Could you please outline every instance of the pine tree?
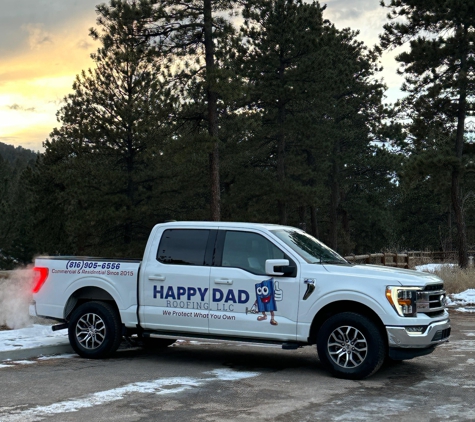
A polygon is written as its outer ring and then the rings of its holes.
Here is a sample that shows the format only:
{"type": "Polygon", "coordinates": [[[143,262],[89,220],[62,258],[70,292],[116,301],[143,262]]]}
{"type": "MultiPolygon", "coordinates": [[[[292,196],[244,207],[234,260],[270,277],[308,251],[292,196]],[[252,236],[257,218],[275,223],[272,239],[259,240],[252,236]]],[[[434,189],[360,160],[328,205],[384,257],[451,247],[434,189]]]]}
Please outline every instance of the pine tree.
{"type": "MultiPolygon", "coordinates": [[[[297,176],[290,168],[297,169],[297,173],[308,167],[307,161],[314,163],[316,158],[309,152],[305,158],[295,156],[296,147],[309,137],[315,128],[315,109],[325,101],[326,93],[322,86],[325,50],[325,25],[322,14],[324,8],[317,3],[306,4],[301,1],[275,0],[276,1],[262,0],[247,3],[243,11],[244,23],[242,34],[245,41],[242,47],[240,70],[251,86],[250,101],[247,107],[250,113],[257,112],[261,115],[261,125],[254,135],[255,143],[258,143],[261,156],[254,157],[258,166],[267,161],[267,177],[275,172],[276,178],[266,180],[273,188],[278,214],[278,221],[282,224],[288,224],[289,204],[306,195],[293,183],[297,176]]],[[[314,189],[315,185],[307,188],[314,189]]]]}
{"type": "MultiPolygon", "coordinates": [[[[168,72],[164,75],[174,89],[179,89],[184,93],[189,90],[188,85],[200,86],[199,97],[191,97],[200,104],[206,104],[206,113],[200,117],[206,121],[206,129],[207,139],[203,143],[209,155],[209,166],[211,199],[210,204],[210,219],[218,222],[221,218],[220,150],[221,141],[219,133],[219,126],[218,103],[223,90],[227,89],[226,72],[222,73],[217,60],[218,52],[228,41],[229,37],[233,35],[234,29],[230,22],[223,17],[225,12],[232,11],[234,0],[221,0],[217,1],[205,0],[151,0],[147,3],[154,7],[153,24],[143,32],[147,38],[152,38],[168,58],[168,72]]],[[[191,116],[181,114],[182,119],[188,120],[191,116]]],[[[184,97],[182,102],[190,101],[190,97],[184,97]]],[[[198,118],[194,114],[193,119],[198,118]]],[[[188,109],[184,107],[182,111],[188,109]]]]}
{"type": "Polygon", "coordinates": [[[396,59],[401,65],[401,72],[406,76],[403,88],[408,94],[402,105],[406,116],[416,116],[410,129],[411,133],[418,141],[423,142],[432,136],[434,129],[438,129],[453,139],[449,160],[451,164],[451,199],[457,230],[457,242],[460,266],[466,267],[468,263],[466,232],[464,217],[462,184],[464,177],[464,152],[467,115],[470,111],[475,97],[475,89],[473,45],[475,41],[474,23],[475,5],[472,0],[392,0],[388,2],[381,1],[382,6],[390,8],[389,18],[394,21],[385,25],[385,31],[381,38],[382,48],[391,48],[409,43],[409,50],[398,55],[396,59]]]}
{"type": "Polygon", "coordinates": [[[65,98],[65,104],[58,113],[59,126],[45,143],[45,153],[38,167],[37,182],[45,190],[48,185],[57,186],[48,198],[50,205],[46,204],[44,210],[61,210],[66,217],[53,222],[44,214],[43,219],[56,227],[63,223],[62,229],[67,239],[64,247],[75,253],[130,253],[139,256],[144,242],[157,217],[157,191],[162,187],[160,165],[165,144],[161,123],[165,114],[163,96],[159,77],[160,73],[159,51],[144,40],[143,33],[150,21],[150,8],[140,2],[130,1],[112,1],[110,6],[102,5],[97,7],[99,30],[91,30],[91,35],[102,44],[93,56],[95,68],[78,76],[73,86],[74,92],[65,98]]]}
{"type": "MultiPolygon", "coordinates": [[[[278,213],[274,218],[282,224],[292,224],[310,228],[310,233],[324,237],[333,248],[338,248],[338,238],[347,239],[342,245],[342,249],[351,249],[350,233],[351,217],[345,204],[354,185],[361,185],[362,179],[376,174],[368,171],[377,154],[370,143],[380,119],[383,85],[374,78],[378,68],[379,51],[368,49],[356,39],[357,33],[348,29],[339,31],[329,22],[323,19],[324,8],[317,3],[286,0],[264,0],[247,4],[243,13],[245,20],[243,31],[244,44],[240,70],[250,83],[250,100],[247,112],[261,115],[261,122],[247,142],[254,153],[255,168],[262,170],[257,180],[266,185],[266,196],[278,213]],[[326,223],[318,229],[317,218],[326,223]],[[273,195],[269,198],[269,186],[273,195]]],[[[387,183],[388,175],[379,173],[383,183],[387,183]]]]}
{"type": "Polygon", "coordinates": [[[35,163],[36,154],[29,150],[0,143],[0,269],[12,269],[20,264],[25,264],[29,263],[35,251],[34,240],[32,233],[32,220],[29,207],[31,197],[28,191],[25,175],[35,163]]]}

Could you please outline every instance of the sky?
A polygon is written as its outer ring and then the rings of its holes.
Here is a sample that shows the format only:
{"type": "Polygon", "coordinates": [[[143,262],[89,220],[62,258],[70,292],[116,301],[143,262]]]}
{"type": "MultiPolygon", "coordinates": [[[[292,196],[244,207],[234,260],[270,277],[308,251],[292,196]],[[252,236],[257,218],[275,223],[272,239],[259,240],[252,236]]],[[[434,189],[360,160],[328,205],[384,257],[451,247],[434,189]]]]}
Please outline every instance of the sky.
{"type": "MultiPolygon", "coordinates": [[[[102,0],[0,0],[0,142],[43,152],[42,145],[54,127],[58,126],[56,115],[64,97],[71,92],[76,75],[93,66],[90,56],[99,46],[89,36],[89,28],[96,26],[96,17],[95,6],[102,0]]],[[[387,11],[379,5],[379,0],[329,0],[320,2],[328,5],[324,17],[335,24],[338,29],[348,27],[360,31],[359,38],[369,46],[376,44],[386,18],[387,11]]],[[[386,102],[392,102],[401,96],[400,87],[403,79],[396,74],[397,64],[394,60],[395,51],[383,54],[382,61],[384,69],[381,76],[388,87],[386,102]]]]}

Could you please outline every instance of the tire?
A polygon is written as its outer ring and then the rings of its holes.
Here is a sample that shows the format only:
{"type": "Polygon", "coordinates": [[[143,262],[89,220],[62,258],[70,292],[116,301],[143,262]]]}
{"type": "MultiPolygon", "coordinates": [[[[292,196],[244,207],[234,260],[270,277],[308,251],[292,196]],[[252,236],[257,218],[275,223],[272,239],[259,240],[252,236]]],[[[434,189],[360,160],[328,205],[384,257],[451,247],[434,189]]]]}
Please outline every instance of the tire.
{"type": "Polygon", "coordinates": [[[142,340],[142,347],[151,350],[157,350],[166,348],[176,342],[176,339],[154,338],[147,337],[143,337],[142,340]]]}
{"type": "Polygon", "coordinates": [[[336,377],[355,380],[365,378],[375,373],[382,365],[385,359],[387,347],[382,334],[374,322],[362,315],[351,312],[344,312],[331,317],[323,323],[317,335],[317,349],[319,358],[323,365],[336,377]]]}
{"type": "Polygon", "coordinates": [[[122,341],[120,316],[115,308],[105,302],[88,302],[83,304],[74,310],[69,321],[68,333],[70,344],[77,354],[85,358],[93,359],[106,358],[116,351],[122,341]]]}

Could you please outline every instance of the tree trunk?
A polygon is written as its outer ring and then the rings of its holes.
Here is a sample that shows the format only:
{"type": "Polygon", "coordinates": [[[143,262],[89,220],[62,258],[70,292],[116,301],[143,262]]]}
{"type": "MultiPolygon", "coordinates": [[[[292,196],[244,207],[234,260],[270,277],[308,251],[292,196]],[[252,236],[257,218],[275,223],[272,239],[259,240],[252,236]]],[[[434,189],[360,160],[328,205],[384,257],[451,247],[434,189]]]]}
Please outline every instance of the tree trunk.
{"type": "MultiPolygon", "coordinates": [[[[464,35],[461,50],[461,59],[459,81],[460,79],[460,89],[457,114],[457,126],[455,146],[455,151],[459,166],[462,165],[463,148],[464,144],[465,124],[467,101],[467,62],[465,52],[465,48],[468,51],[465,40],[467,39],[467,29],[462,29],[464,35]]],[[[459,264],[462,269],[468,267],[468,256],[467,247],[466,228],[464,218],[462,202],[462,196],[460,186],[460,167],[456,167],[452,172],[451,196],[457,230],[457,244],[459,260],[459,264]]]]}
{"type": "Polygon", "coordinates": [[[455,219],[457,230],[457,245],[459,261],[460,268],[467,268],[468,264],[467,242],[466,235],[466,230],[463,212],[460,189],[460,173],[457,169],[452,172],[452,193],[451,191],[452,204],[454,211],[455,215],[455,219]]]}
{"type": "Polygon", "coordinates": [[[204,36],[207,86],[208,116],[208,133],[213,143],[213,148],[209,155],[211,196],[210,211],[212,221],[220,221],[221,217],[220,178],[219,146],[218,135],[217,112],[217,101],[216,84],[215,65],[214,48],[212,28],[212,0],[204,0],[204,36]]]}
{"type": "Polygon", "coordinates": [[[311,220],[311,235],[317,238],[319,237],[318,228],[317,212],[317,208],[315,206],[311,206],[310,209],[311,216],[310,214],[311,220]]]}
{"type": "Polygon", "coordinates": [[[335,140],[333,151],[331,182],[330,214],[330,234],[329,238],[330,242],[330,247],[336,251],[338,247],[338,209],[340,202],[339,168],[338,157],[340,153],[340,140],[335,140]]]}
{"type": "Polygon", "coordinates": [[[126,194],[127,198],[126,209],[126,215],[124,225],[124,244],[130,244],[132,240],[133,233],[132,226],[132,213],[134,212],[135,202],[135,186],[133,178],[134,168],[134,156],[135,154],[133,148],[133,136],[130,124],[127,129],[127,154],[126,158],[127,178],[127,183],[126,194]]]}
{"type": "Polygon", "coordinates": [[[305,231],[307,231],[307,225],[306,221],[307,211],[307,206],[303,205],[304,206],[299,206],[299,228],[300,228],[305,231]]]}
{"type": "MultiPolygon", "coordinates": [[[[285,225],[287,224],[287,206],[285,197],[286,193],[285,184],[285,127],[286,113],[284,100],[282,97],[282,90],[278,102],[278,129],[277,152],[277,170],[278,186],[281,191],[279,193],[278,205],[279,219],[279,223],[285,225]]],[[[281,53],[279,68],[279,77],[281,88],[284,86],[285,64],[283,61],[283,56],[281,53]]]]}

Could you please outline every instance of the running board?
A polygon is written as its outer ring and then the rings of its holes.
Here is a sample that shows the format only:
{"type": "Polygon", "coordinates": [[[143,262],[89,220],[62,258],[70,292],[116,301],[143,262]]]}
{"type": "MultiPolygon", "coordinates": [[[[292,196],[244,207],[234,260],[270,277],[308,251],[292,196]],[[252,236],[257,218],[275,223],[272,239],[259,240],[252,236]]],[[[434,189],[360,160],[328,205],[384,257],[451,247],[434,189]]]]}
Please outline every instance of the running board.
{"type": "Polygon", "coordinates": [[[298,343],[290,342],[286,342],[282,343],[282,349],[287,350],[295,350],[303,346],[298,343]]]}
{"type": "Polygon", "coordinates": [[[185,335],[178,333],[169,333],[165,334],[147,331],[142,332],[142,337],[151,338],[175,339],[194,341],[204,340],[208,340],[215,341],[219,343],[227,343],[231,342],[236,343],[251,343],[264,344],[281,345],[283,350],[294,350],[305,345],[306,344],[294,342],[286,342],[269,340],[248,338],[225,337],[208,335],[209,336],[198,335],[194,336],[189,334],[185,335]]]}

